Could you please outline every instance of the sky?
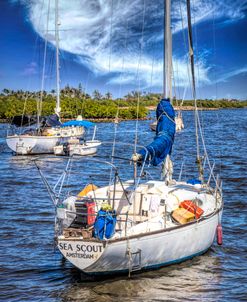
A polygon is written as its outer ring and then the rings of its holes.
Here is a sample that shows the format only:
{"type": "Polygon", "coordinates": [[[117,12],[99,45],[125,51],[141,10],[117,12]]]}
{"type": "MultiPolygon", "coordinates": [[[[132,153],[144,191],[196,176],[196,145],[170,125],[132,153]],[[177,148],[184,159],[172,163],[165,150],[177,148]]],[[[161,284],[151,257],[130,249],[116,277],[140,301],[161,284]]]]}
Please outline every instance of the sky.
{"type": "MultiPolygon", "coordinates": [[[[134,90],[145,92],[161,93],[163,89],[163,27],[164,21],[163,0],[59,0],[59,36],[61,87],[68,85],[78,87],[79,82],[87,93],[91,93],[96,89],[103,93],[110,91],[114,97],[121,97],[134,90]]],[[[197,98],[207,98],[211,99],[228,98],[247,99],[247,0],[191,0],[194,48],[196,67],[197,98]]],[[[41,90],[43,86],[48,92],[55,87],[55,0],[0,0],[0,90],[4,89],[41,90]],[[46,48],[46,60],[43,59],[46,48]],[[42,74],[44,74],[44,81],[42,85],[42,74]]],[[[172,0],[173,74],[173,94],[178,98],[191,99],[190,79],[188,73],[188,54],[186,5],[184,0],[172,0]]]]}

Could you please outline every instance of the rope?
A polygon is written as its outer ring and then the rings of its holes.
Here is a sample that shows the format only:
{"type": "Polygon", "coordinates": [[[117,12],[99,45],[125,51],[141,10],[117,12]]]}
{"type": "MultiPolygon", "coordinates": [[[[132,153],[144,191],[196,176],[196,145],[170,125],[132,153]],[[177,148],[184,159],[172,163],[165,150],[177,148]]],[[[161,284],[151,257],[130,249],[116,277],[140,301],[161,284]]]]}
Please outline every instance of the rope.
{"type": "Polygon", "coordinates": [[[194,101],[195,111],[195,127],[196,145],[197,155],[196,160],[198,164],[199,173],[199,177],[202,181],[202,172],[201,167],[200,150],[199,141],[198,130],[198,126],[199,120],[196,95],[195,79],[194,62],[194,52],[193,47],[192,30],[191,15],[190,0],[187,0],[187,6],[188,26],[188,33],[189,51],[191,68],[192,86],[192,93],[194,101]]]}
{"type": "MultiPolygon", "coordinates": [[[[153,81],[154,67],[155,57],[155,53],[153,50],[152,54],[153,52],[152,61],[151,72],[150,87],[150,89],[151,87],[150,92],[152,91],[153,81]]],[[[153,42],[153,44],[152,48],[154,48],[155,42],[153,42]]],[[[159,8],[157,5],[157,9],[159,10],[159,8]]],[[[157,13],[159,12],[158,10],[157,13]]]]}
{"type": "Polygon", "coordinates": [[[168,112],[163,111],[161,115],[159,117],[157,121],[157,123],[158,123],[162,115],[166,115],[167,118],[175,124],[176,124],[174,120],[166,113],[168,112]]]}
{"type": "MultiPolygon", "coordinates": [[[[46,66],[47,48],[47,37],[45,37],[44,53],[43,60],[42,74],[41,87],[41,92],[40,99],[37,103],[37,110],[38,124],[38,128],[40,123],[40,118],[42,110],[42,106],[44,91],[44,86],[45,72],[46,66]]],[[[48,2],[48,8],[46,24],[46,36],[48,33],[49,16],[50,14],[50,0],[48,2]]]]}
{"type": "MultiPolygon", "coordinates": [[[[196,131],[197,151],[197,160],[199,160],[199,166],[201,165],[200,162],[200,154],[199,145],[198,128],[202,143],[204,152],[210,171],[212,171],[212,176],[217,186],[217,181],[213,173],[213,168],[211,164],[209,159],[207,150],[206,146],[203,132],[202,128],[201,123],[198,112],[197,103],[195,92],[195,86],[193,86],[195,105],[195,123],[196,131]]],[[[188,20],[191,18],[190,13],[190,0],[187,0],[187,4],[188,20]]],[[[192,49],[193,52],[192,35],[190,35],[190,41],[189,39],[190,46],[192,49]]],[[[194,65],[192,63],[191,69],[192,67],[192,78],[193,76],[193,69],[194,65]]],[[[188,25],[190,27],[189,29],[191,30],[191,24],[192,23],[188,22],[188,25]]],[[[191,56],[191,60],[193,63],[193,56],[191,56]]],[[[195,85],[195,78],[193,81],[193,85],[195,85]]],[[[201,168],[200,166],[199,169],[201,168]]]]}
{"type": "Polygon", "coordinates": [[[111,69],[111,59],[112,45],[111,46],[112,38],[112,26],[113,10],[113,0],[111,0],[111,11],[110,26],[110,36],[109,51],[109,73],[111,69]]]}
{"type": "MultiPolygon", "coordinates": [[[[119,86],[119,95],[117,105],[116,119],[118,119],[119,115],[119,108],[120,98],[122,91],[122,81],[121,81],[123,76],[125,61],[125,56],[123,55],[121,71],[121,78],[119,86]]],[[[115,150],[116,146],[117,132],[118,128],[118,124],[116,123],[114,123],[114,135],[113,140],[112,153],[111,164],[115,163],[114,162],[115,150]]],[[[125,55],[126,48],[127,50],[128,32],[128,19],[127,21],[127,28],[125,38],[124,50],[123,52],[125,55]]],[[[109,182],[109,187],[112,181],[112,176],[113,168],[111,167],[109,182]]]]}
{"type": "MultiPolygon", "coordinates": [[[[189,86],[191,87],[192,85],[191,80],[189,74],[190,74],[189,69],[189,54],[188,56],[186,45],[187,45],[186,40],[185,32],[184,19],[182,10],[181,1],[181,0],[179,2],[179,7],[181,18],[182,31],[183,35],[183,39],[184,49],[186,54],[187,60],[186,64],[187,68],[187,73],[189,81],[189,86]]],[[[182,106],[186,95],[187,89],[187,85],[184,90],[181,106],[182,106]]]]}
{"type": "MultiPolygon", "coordinates": [[[[26,109],[27,101],[28,97],[28,93],[26,93],[24,101],[24,104],[22,114],[21,126],[20,129],[22,128],[23,123],[23,119],[26,109]]],[[[35,61],[35,54],[37,50],[37,46],[39,38],[39,37],[37,34],[35,41],[34,50],[33,59],[32,57],[32,62],[35,61]]],[[[28,79],[27,90],[28,92],[31,85],[32,76],[30,75],[28,79]]],[[[43,10],[44,4],[44,0],[43,0],[41,8],[41,12],[43,10]]],[[[41,22],[41,15],[43,14],[40,14],[39,21],[39,26],[41,22]]]]}
{"type": "Polygon", "coordinates": [[[146,6],[146,2],[147,1],[143,0],[143,13],[142,24],[141,41],[140,53],[139,57],[137,70],[138,84],[138,97],[136,110],[137,110],[136,124],[135,131],[135,138],[134,149],[134,153],[138,152],[137,151],[138,135],[139,111],[140,103],[140,74],[139,76],[140,71],[141,59],[142,59],[143,47],[144,26],[145,20],[146,6]]]}

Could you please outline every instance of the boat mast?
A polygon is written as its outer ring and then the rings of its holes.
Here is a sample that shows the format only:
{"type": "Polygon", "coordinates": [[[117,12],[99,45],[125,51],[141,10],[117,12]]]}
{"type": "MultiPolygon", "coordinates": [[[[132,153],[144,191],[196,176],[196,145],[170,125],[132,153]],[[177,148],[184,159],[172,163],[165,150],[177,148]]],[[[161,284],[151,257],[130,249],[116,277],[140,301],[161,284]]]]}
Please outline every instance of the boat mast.
{"type": "Polygon", "coordinates": [[[60,119],[60,114],[61,110],[60,105],[60,73],[59,54],[59,30],[58,9],[58,0],[55,0],[55,31],[56,49],[56,105],[55,112],[58,116],[60,119]]]}
{"type": "Polygon", "coordinates": [[[192,95],[194,100],[195,114],[195,131],[196,139],[197,155],[196,162],[198,166],[199,175],[199,179],[203,182],[203,170],[202,163],[200,155],[200,150],[199,141],[198,128],[199,120],[197,104],[196,93],[195,79],[194,62],[194,52],[193,47],[192,30],[191,17],[191,13],[190,0],[187,0],[187,7],[188,27],[188,33],[189,53],[191,70],[192,84],[192,95]]]}
{"type": "Polygon", "coordinates": [[[171,0],[165,0],[164,3],[164,48],[163,79],[163,94],[164,98],[169,98],[171,103],[172,103],[172,43],[171,22],[171,0]]]}
{"type": "MultiPolygon", "coordinates": [[[[165,98],[169,98],[172,105],[172,43],[171,20],[171,0],[164,0],[164,52],[163,79],[163,97],[165,98]]],[[[173,165],[169,155],[167,155],[165,160],[162,164],[161,180],[163,178],[168,185],[172,179],[173,169],[173,165]]]]}

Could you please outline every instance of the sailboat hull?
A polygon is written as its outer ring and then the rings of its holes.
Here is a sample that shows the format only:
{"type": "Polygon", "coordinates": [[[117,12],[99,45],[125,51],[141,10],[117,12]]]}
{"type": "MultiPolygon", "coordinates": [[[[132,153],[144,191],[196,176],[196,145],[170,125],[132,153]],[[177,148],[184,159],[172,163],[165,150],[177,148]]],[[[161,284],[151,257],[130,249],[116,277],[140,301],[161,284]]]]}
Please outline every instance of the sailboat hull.
{"type": "Polygon", "coordinates": [[[40,136],[17,135],[16,135],[12,136],[8,136],[6,139],[7,144],[10,149],[14,152],[19,155],[38,154],[53,153],[53,148],[59,143],[64,143],[71,137],[40,136]]]}
{"type": "Polygon", "coordinates": [[[69,154],[70,156],[75,155],[83,155],[81,156],[91,155],[97,153],[97,151],[98,147],[102,144],[98,141],[88,141],[83,145],[79,145],[81,144],[75,145],[71,145],[69,149],[69,154]]]}
{"type": "Polygon", "coordinates": [[[9,148],[16,154],[21,155],[35,154],[39,154],[54,153],[54,146],[65,143],[72,138],[80,137],[84,135],[85,131],[84,127],[64,127],[62,128],[52,128],[47,130],[47,135],[30,135],[24,134],[7,136],[6,141],[9,148]]]}
{"type": "Polygon", "coordinates": [[[199,222],[195,222],[170,229],[158,231],[147,234],[141,234],[127,238],[116,239],[101,243],[100,251],[95,247],[99,242],[68,238],[66,240],[62,235],[58,239],[58,247],[63,255],[74,265],[85,273],[92,274],[112,274],[123,273],[131,271],[139,271],[158,268],[190,259],[207,251],[213,243],[218,222],[221,215],[221,210],[218,213],[199,222]],[[91,259],[85,263],[85,259],[91,259]],[[68,246],[70,250],[65,250],[68,246]]]}

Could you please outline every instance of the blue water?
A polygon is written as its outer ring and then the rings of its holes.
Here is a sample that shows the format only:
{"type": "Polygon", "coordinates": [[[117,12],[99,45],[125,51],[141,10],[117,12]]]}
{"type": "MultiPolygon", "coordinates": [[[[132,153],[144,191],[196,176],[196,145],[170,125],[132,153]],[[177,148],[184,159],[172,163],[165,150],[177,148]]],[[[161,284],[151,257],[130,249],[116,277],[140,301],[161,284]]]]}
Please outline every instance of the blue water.
{"type": "MultiPolygon", "coordinates": [[[[130,278],[122,277],[93,281],[81,275],[79,271],[62,258],[58,251],[54,247],[53,235],[54,209],[45,188],[41,182],[40,177],[30,157],[20,157],[12,156],[5,143],[6,125],[0,123],[0,155],[1,191],[0,214],[1,221],[0,234],[1,239],[0,250],[0,301],[140,301],[247,301],[247,252],[246,163],[247,129],[247,109],[233,110],[203,111],[203,123],[207,148],[210,158],[215,158],[215,172],[220,174],[223,181],[224,202],[223,227],[223,246],[219,246],[215,243],[207,253],[178,265],[174,265],[158,270],[135,275],[130,278]]],[[[195,155],[195,141],[193,125],[193,113],[188,111],[183,113],[185,128],[181,133],[177,134],[173,150],[174,176],[178,176],[183,161],[185,179],[191,177],[196,170],[194,165],[195,155]]],[[[126,142],[132,142],[135,136],[135,121],[128,121],[119,123],[117,141],[126,142]]],[[[149,121],[138,122],[139,144],[150,143],[154,134],[149,129],[149,121]]],[[[114,125],[110,123],[100,123],[98,127],[97,139],[112,141],[114,134],[114,125]]],[[[54,182],[63,160],[57,159],[46,164],[41,163],[42,169],[48,171],[51,182],[54,182]]],[[[83,188],[83,181],[74,174],[70,188],[81,183],[83,188]]],[[[130,156],[133,150],[126,146],[122,151],[121,156],[130,156]]],[[[87,166],[95,169],[99,167],[96,163],[87,166]]],[[[74,168],[79,173],[83,167],[79,165],[74,168]]],[[[123,177],[130,177],[124,168],[123,177]]]]}

